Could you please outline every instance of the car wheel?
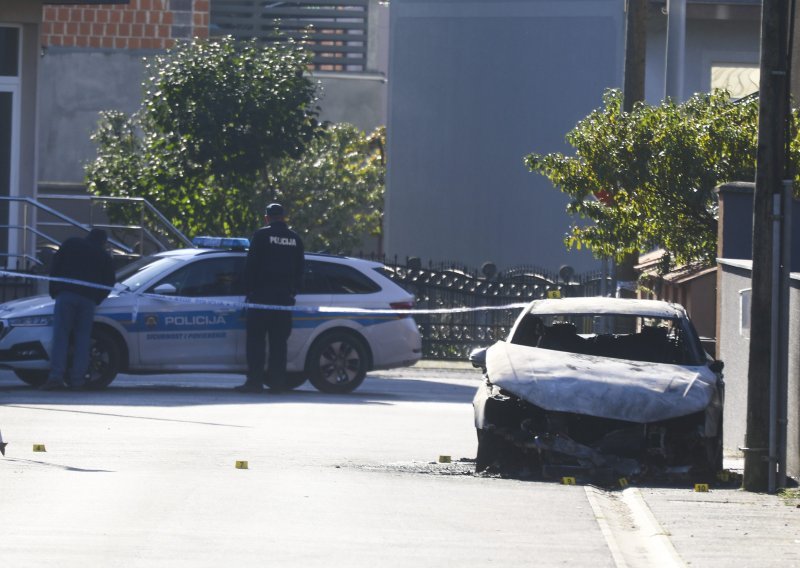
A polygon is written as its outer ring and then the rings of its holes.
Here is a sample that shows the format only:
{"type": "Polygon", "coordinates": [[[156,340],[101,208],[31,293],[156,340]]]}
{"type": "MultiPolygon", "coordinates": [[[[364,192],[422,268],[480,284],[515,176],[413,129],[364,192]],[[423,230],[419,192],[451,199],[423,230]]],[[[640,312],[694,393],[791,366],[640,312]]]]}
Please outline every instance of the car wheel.
{"type": "Polygon", "coordinates": [[[121,367],[121,349],[116,339],[109,333],[100,329],[94,329],[91,336],[90,359],[86,387],[92,390],[98,390],[107,387],[116,377],[121,367]]]}
{"type": "Polygon", "coordinates": [[[325,334],[318,338],[310,348],[306,366],[306,373],[313,386],[318,390],[325,393],[340,394],[352,392],[364,381],[368,366],[368,353],[363,341],[350,332],[334,331],[325,334]]]}
{"type": "Polygon", "coordinates": [[[40,386],[47,380],[49,371],[45,370],[16,369],[14,372],[18,378],[29,385],[36,387],[40,386]]]}

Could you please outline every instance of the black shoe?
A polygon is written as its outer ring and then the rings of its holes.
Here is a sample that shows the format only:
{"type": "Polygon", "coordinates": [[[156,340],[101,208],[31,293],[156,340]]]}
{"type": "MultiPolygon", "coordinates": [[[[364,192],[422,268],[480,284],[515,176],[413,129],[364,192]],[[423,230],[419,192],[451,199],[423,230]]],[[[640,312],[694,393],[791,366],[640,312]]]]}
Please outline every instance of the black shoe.
{"type": "Polygon", "coordinates": [[[235,391],[245,393],[259,393],[263,391],[262,385],[258,384],[245,382],[245,383],[234,388],[235,391]]]}
{"type": "Polygon", "coordinates": [[[66,384],[60,381],[53,380],[49,380],[45,382],[45,383],[38,387],[38,390],[45,391],[53,391],[62,390],[66,389],[66,384]]]}

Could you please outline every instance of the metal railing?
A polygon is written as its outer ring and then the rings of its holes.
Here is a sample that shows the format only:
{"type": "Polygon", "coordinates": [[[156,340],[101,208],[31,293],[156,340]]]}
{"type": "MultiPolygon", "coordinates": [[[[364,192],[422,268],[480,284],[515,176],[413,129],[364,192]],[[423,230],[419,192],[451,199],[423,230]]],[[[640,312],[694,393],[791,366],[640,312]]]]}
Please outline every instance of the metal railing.
{"type": "Polygon", "coordinates": [[[2,236],[6,246],[0,248],[0,255],[5,261],[4,266],[22,271],[38,271],[43,269],[61,242],[71,236],[86,234],[93,227],[104,228],[109,234],[109,242],[115,255],[135,257],[183,246],[192,246],[190,240],[184,235],[145,199],[78,195],[58,195],[46,194],[37,199],[26,197],[0,197],[0,206],[8,212],[7,218],[19,221],[14,224],[0,224],[0,231],[7,232],[2,236]],[[47,206],[43,201],[60,201],[68,204],[64,207],[47,206]],[[67,215],[62,209],[71,209],[67,215]]]}
{"type": "MultiPolygon", "coordinates": [[[[430,264],[425,268],[417,262],[400,263],[397,259],[373,258],[384,263],[391,279],[416,296],[416,308],[429,309],[464,307],[508,306],[548,297],[556,292],[561,296],[596,296],[611,288],[610,278],[599,271],[573,276],[566,282],[555,272],[533,266],[517,266],[490,276],[455,263],[430,264]]],[[[423,357],[427,359],[454,360],[465,360],[472,349],[491,345],[498,340],[505,338],[520,312],[520,307],[440,314],[419,314],[414,316],[422,337],[423,357]]]]}

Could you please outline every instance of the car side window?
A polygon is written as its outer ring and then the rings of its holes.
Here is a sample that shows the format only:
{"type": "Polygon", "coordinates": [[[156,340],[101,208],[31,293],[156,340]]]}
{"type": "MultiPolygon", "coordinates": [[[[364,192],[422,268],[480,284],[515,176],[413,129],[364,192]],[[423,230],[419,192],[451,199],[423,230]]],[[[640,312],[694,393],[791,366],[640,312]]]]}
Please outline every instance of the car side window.
{"type": "Polygon", "coordinates": [[[244,257],[230,257],[228,258],[220,258],[206,259],[191,263],[177,270],[156,283],[150,291],[159,285],[167,283],[176,287],[176,296],[196,297],[235,296],[244,295],[244,283],[243,279],[244,257]]]}
{"type": "Polygon", "coordinates": [[[382,289],[377,283],[353,267],[331,262],[306,260],[305,269],[301,293],[310,294],[362,294],[378,292],[382,289]]]}

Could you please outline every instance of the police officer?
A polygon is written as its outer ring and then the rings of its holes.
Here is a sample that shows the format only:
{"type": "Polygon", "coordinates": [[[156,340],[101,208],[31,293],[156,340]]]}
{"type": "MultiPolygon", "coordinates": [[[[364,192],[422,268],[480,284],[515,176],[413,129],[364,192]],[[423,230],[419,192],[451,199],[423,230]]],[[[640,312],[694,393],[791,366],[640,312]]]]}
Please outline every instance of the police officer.
{"type": "MultiPolygon", "coordinates": [[[[289,228],[284,219],[284,208],[279,203],[272,203],[266,207],[265,226],[255,232],[251,240],[245,266],[245,285],[247,301],[251,303],[281,306],[293,306],[302,281],[304,260],[304,247],[300,236],[289,228]]],[[[246,341],[247,381],[235,389],[241,392],[261,392],[265,383],[273,393],[285,389],[287,358],[287,343],[292,329],[292,311],[248,308],[246,315],[246,341]],[[269,342],[268,373],[265,373],[265,335],[269,342]]]]}

